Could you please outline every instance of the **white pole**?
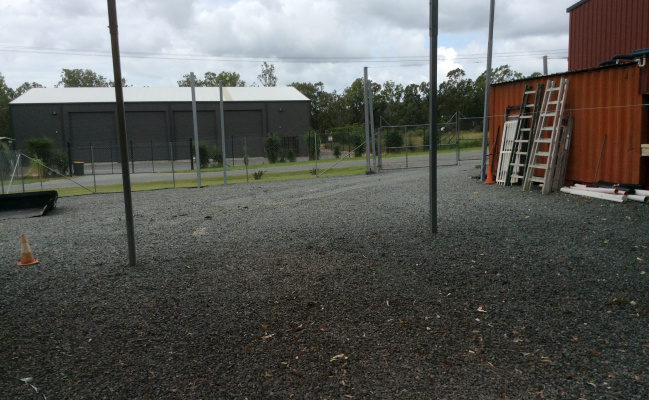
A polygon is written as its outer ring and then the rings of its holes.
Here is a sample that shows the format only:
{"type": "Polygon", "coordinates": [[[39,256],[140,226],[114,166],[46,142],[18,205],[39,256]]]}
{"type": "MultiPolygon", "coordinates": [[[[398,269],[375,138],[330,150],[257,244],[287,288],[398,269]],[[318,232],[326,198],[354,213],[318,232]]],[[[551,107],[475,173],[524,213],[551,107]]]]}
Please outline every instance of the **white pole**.
{"type": "Polygon", "coordinates": [[[201,174],[200,165],[199,142],[198,130],[197,115],[196,103],[195,88],[195,77],[193,72],[190,72],[190,78],[192,101],[192,107],[193,119],[194,133],[195,153],[197,176],[197,187],[200,188],[201,186],[201,174]]]}

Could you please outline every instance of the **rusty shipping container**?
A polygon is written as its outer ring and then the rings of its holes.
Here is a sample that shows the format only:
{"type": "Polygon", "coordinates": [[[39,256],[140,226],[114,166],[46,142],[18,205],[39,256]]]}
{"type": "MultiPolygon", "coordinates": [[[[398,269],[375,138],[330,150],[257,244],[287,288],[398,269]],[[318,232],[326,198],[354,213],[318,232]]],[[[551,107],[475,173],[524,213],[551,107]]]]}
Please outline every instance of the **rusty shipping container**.
{"type": "MultiPolygon", "coordinates": [[[[530,84],[535,87],[539,83],[546,84],[548,80],[553,80],[558,84],[562,77],[569,79],[569,87],[566,100],[566,112],[574,117],[574,124],[566,174],[566,183],[577,182],[589,183],[599,181],[633,184],[641,184],[649,189],[649,157],[641,157],[641,144],[649,142],[649,94],[643,91],[641,84],[645,75],[649,70],[649,66],[641,68],[636,64],[625,64],[582,71],[570,72],[537,78],[492,85],[490,99],[490,132],[502,132],[507,108],[520,105],[525,85],[530,84]]],[[[490,165],[496,166],[499,142],[495,135],[490,135],[490,146],[491,152],[496,149],[495,156],[490,159],[490,165]]]]}
{"type": "Polygon", "coordinates": [[[601,61],[611,60],[614,55],[630,53],[635,50],[649,48],[649,0],[581,0],[566,10],[570,13],[568,71],[582,70],[597,67],[601,61]]]}

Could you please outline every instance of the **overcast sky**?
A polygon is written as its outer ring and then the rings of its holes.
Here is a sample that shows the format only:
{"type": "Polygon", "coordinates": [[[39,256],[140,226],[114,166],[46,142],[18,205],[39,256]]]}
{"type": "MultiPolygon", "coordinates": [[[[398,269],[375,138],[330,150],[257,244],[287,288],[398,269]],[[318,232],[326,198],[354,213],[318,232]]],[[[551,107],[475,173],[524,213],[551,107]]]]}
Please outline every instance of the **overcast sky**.
{"type": "MultiPolygon", "coordinates": [[[[296,82],[324,82],[326,92],[341,91],[363,75],[363,66],[368,66],[370,78],[379,84],[389,80],[405,85],[429,81],[429,0],[117,0],[117,8],[123,75],[131,86],[176,87],[177,81],[192,70],[201,78],[205,72],[237,71],[249,86],[256,81],[263,61],[274,64],[279,87],[296,82]]],[[[112,81],[113,75],[106,0],[0,0],[0,72],[13,89],[25,82],[36,82],[48,87],[56,86],[63,68],[90,69],[112,81]]],[[[494,48],[493,67],[505,64],[526,75],[542,70],[542,55],[549,55],[549,73],[567,71],[568,31],[568,8],[578,0],[497,0],[495,12],[494,48]]],[[[444,81],[448,71],[460,67],[474,80],[485,69],[488,37],[489,0],[439,0],[438,82],[444,81]]]]}

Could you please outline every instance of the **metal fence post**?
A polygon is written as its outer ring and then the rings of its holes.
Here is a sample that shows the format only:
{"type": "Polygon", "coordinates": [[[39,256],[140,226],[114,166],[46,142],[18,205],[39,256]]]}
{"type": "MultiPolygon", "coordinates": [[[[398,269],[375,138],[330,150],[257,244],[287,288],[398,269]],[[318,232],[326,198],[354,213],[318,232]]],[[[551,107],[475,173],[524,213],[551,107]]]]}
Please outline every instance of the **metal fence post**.
{"type": "Polygon", "coordinates": [[[135,173],[134,166],[134,150],[133,141],[130,141],[131,149],[131,157],[132,169],[132,173],[135,173]]]}
{"type": "Polygon", "coordinates": [[[174,189],[176,187],[175,182],[175,175],[174,162],[173,143],[171,142],[169,142],[170,155],[171,161],[172,175],[173,185],[174,189]]]}
{"type": "Polygon", "coordinates": [[[193,170],[194,170],[193,156],[193,140],[191,137],[189,140],[189,151],[190,165],[190,169],[193,170]]]}
{"type": "Polygon", "coordinates": [[[91,162],[91,167],[93,178],[94,185],[94,189],[95,195],[97,192],[97,188],[95,171],[94,160],[94,150],[92,144],[90,144],[91,162]]]}
{"type": "Polygon", "coordinates": [[[153,141],[151,141],[151,156],[152,168],[152,172],[155,172],[154,161],[154,154],[153,145],[153,141]]]}
{"type": "Polygon", "coordinates": [[[73,163],[72,158],[71,145],[69,141],[67,143],[68,160],[69,174],[70,177],[74,176],[73,175],[73,163]]]}
{"type": "Polygon", "coordinates": [[[406,169],[408,169],[409,168],[408,163],[408,146],[407,139],[408,141],[407,132],[407,128],[408,127],[404,126],[404,130],[405,146],[406,164],[406,169]]]}

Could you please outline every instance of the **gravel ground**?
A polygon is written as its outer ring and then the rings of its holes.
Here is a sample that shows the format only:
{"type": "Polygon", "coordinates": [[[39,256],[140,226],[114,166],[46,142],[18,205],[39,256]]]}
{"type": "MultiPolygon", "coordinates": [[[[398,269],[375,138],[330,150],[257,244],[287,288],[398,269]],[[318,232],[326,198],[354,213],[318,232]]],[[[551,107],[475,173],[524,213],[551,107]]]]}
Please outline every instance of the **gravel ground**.
{"type": "Polygon", "coordinates": [[[439,233],[428,233],[428,169],[392,171],[380,175],[250,184],[133,193],[138,265],[128,268],[122,194],[61,198],[55,211],[43,218],[0,220],[0,399],[490,399],[494,398],[649,399],[649,204],[615,203],[561,194],[547,195],[478,183],[474,166],[439,168],[439,233]],[[18,268],[20,233],[26,234],[39,265],[18,268]],[[20,379],[30,377],[32,387],[20,379]]]}

